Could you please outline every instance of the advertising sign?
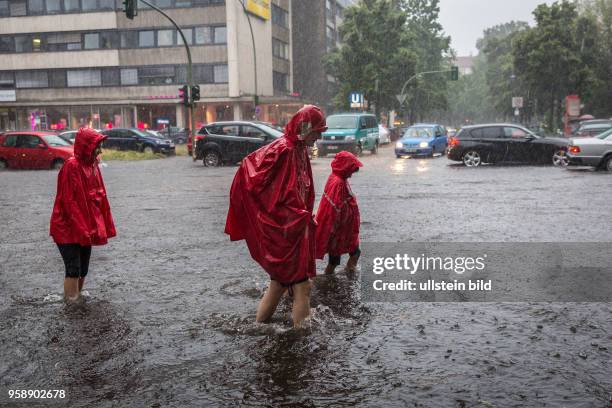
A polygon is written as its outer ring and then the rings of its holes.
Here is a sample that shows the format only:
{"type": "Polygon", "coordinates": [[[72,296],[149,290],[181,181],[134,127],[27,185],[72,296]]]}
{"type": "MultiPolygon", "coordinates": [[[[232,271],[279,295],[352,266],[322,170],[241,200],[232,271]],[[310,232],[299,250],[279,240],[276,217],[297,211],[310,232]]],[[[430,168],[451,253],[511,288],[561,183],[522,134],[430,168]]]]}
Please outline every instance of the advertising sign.
{"type": "Polygon", "coordinates": [[[271,11],[270,0],[247,0],[246,4],[246,8],[248,12],[252,14],[265,20],[269,20],[271,15],[271,11]]]}
{"type": "Polygon", "coordinates": [[[12,102],[16,101],[16,91],[14,90],[0,90],[0,102],[12,102]]]}

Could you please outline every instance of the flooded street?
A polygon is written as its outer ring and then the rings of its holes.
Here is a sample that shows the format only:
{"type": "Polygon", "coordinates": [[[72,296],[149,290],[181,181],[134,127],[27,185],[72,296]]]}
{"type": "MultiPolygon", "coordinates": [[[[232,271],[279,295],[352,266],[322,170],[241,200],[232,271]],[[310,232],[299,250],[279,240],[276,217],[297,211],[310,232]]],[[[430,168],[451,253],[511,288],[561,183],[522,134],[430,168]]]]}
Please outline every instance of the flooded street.
{"type": "MultiPolygon", "coordinates": [[[[107,246],[94,248],[86,288],[89,294],[83,304],[66,306],[61,299],[64,268],[57,249],[47,232],[55,192],[57,171],[7,171],[0,173],[0,393],[0,406],[139,407],[265,406],[318,407],[406,407],[508,407],[517,406],[612,407],[612,305],[608,303],[369,303],[360,300],[359,276],[318,277],[314,282],[312,327],[308,330],[291,330],[289,301],[284,299],[271,324],[254,324],[256,306],[270,278],[251,258],[244,242],[231,242],[223,232],[228,203],[228,193],[236,167],[206,168],[182,156],[163,160],[110,163],[102,169],[118,234],[107,246]],[[66,399],[19,402],[7,399],[9,389],[65,389],[66,399]]],[[[382,148],[377,156],[363,155],[364,168],[350,180],[361,209],[362,242],[440,241],[454,242],[612,242],[612,177],[602,172],[560,169],[546,166],[486,166],[471,170],[441,157],[430,159],[395,159],[391,146],[382,148]]],[[[331,157],[315,159],[312,164],[318,201],[330,169],[331,157]]],[[[326,265],[318,263],[319,274],[326,265]]]]}

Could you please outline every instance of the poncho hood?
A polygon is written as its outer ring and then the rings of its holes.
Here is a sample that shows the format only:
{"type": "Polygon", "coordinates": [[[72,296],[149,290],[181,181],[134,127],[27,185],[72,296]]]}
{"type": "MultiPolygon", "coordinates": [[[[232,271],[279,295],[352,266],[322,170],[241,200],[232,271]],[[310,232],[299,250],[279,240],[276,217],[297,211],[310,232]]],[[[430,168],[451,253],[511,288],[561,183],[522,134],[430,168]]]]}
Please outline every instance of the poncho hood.
{"type": "Polygon", "coordinates": [[[309,128],[322,133],[326,131],[327,127],[324,115],[320,108],[314,105],[305,105],[294,115],[285,128],[285,133],[284,137],[292,142],[296,142],[299,138],[303,124],[305,124],[309,128]]]}
{"type": "Polygon", "coordinates": [[[331,164],[332,169],[333,173],[342,178],[345,179],[352,175],[358,168],[364,165],[351,153],[346,151],[342,151],[336,155],[331,164]]]}
{"type": "Polygon", "coordinates": [[[89,165],[93,164],[96,158],[93,157],[93,153],[97,145],[107,138],[107,136],[101,134],[93,129],[84,127],[78,130],[75,140],[74,147],[74,155],[79,162],[83,164],[89,165]]]}

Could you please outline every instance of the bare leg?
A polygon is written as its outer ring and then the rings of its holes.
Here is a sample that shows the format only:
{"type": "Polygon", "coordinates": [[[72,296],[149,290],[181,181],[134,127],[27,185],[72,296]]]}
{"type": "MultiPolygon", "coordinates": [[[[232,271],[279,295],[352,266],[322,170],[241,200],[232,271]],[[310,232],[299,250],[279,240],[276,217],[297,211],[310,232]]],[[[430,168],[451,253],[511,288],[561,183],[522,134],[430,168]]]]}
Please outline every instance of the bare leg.
{"type": "Polygon", "coordinates": [[[256,322],[265,322],[269,320],[272,316],[276,309],[281,298],[283,294],[286,290],[286,288],[282,287],[279,282],[275,281],[271,281],[268,288],[265,293],[258,306],[257,311],[256,318],[256,322]]]}
{"type": "Polygon", "coordinates": [[[64,283],[64,291],[65,299],[69,301],[74,301],[78,300],[79,296],[79,278],[65,278],[64,283]]]}
{"type": "Polygon", "coordinates": [[[310,316],[310,303],[311,281],[306,281],[301,283],[300,283],[293,286],[294,297],[293,298],[292,315],[294,327],[298,328],[303,327],[304,321],[306,318],[310,316]]]}
{"type": "Polygon", "coordinates": [[[346,269],[344,269],[348,272],[355,272],[360,255],[361,254],[357,254],[353,256],[350,256],[348,261],[347,262],[346,269]]]}
{"type": "Polygon", "coordinates": [[[328,264],[326,268],[324,273],[329,275],[330,274],[334,274],[336,266],[329,264],[328,264]]]}
{"type": "Polygon", "coordinates": [[[84,285],[85,279],[85,277],[81,278],[78,278],[78,288],[79,294],[82,290],[84,285]]]}

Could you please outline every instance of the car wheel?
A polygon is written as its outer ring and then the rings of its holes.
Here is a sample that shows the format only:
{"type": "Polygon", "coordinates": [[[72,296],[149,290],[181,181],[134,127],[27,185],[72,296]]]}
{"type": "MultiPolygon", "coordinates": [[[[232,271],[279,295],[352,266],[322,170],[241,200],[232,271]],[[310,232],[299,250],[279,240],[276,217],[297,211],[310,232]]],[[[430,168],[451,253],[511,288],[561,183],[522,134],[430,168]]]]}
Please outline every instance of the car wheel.
{"type": "Polygon", "coordinates": [[[221,165],[221,157],[219,153],[215,151],[209,151],[204,154],[203,162],[204,166],[209,167],[216,167],[221,165]]]}
{"type": "Polygon", "coordinates": [[[482,162],[480,154],[476,151],[475,150],[471,150],[466,152],[463,156],[463,162],[465,166],[470,167],[478,167],[482,162]]]}
{"type": "Polygon", "coordinates": [[[148,146],[144,148],[143,151],[146,154],[153,154],[154,152],[153,148],[149,146],[148,146]]]}
{"type": "Polygon", "coordinates": [[[568,164],[568,160],[564,150],[558,150],[553,153],[552,162],[554,166],[559,167],[566,167],[568,164]]]}
{"type": "Polygon", "coordinates": [[[378,143],[375,143],[374,146],[371,151],[372,154],[377,154],[378,152],[378,143]]]}
{"type": "Polygon", "coordinates": [[[363,153],[363,149],[360,143],[359,143],[354,147],[355,152],[354,152],[356,156],[361,156],[363,153]]]}
{"type": "Polygon", "coordinates": [[[58,170],[62,168],[64,164],[64,160],[60,159],[55,159],[57,160],[54,160],[51,166],[52,169],[58,170]]]}
{"type": "Polygon", "coordinates": [[[610,173],[612,173],[612,154],[610,157],[609,155],[604,163],[603,168],[610,173]]]}

